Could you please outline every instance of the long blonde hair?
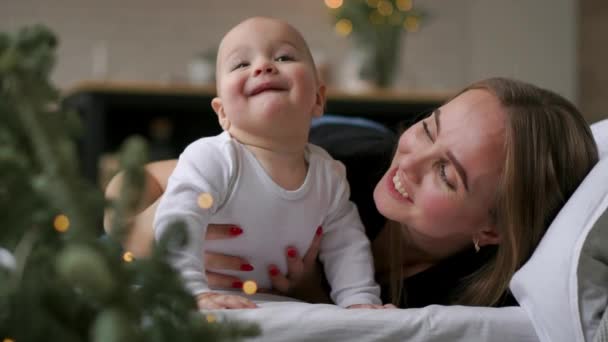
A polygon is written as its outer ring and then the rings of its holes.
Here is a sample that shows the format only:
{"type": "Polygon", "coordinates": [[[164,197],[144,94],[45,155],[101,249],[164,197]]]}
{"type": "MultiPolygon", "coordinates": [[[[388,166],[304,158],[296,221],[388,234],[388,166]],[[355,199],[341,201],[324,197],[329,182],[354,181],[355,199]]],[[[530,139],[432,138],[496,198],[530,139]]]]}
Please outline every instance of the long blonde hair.
{"type": "MultiPolygon", "coordinates": [[[[497,193],[496,205],[490,213],[501,236],[501,242],[480,268],[464,279],[453,297],[453,304],[487,306],[497,305],[508,289],[508,284],[513,274],[529,258],[555,216],[598,159],[597,147],[587,123],[574,105],[558,94],[520,81],[504,78],[492,78],[473,83],[458,94],[474,89],[486,90],[496,96],[507,113],[505,137],[506,160],[497,193]]],[[[402,286],[402,279],[392,276],[391,283],[392,302],[398,303],[402,294],[394,288],[402,286]]],[[[391,267],[393,275],[398,275],[397,263],[393,262],[391,267]]],[[[392,248],[404,248],[393,243],[392,248]]],[[[401,253],[393,252],[394,257],[401,253]]]]}

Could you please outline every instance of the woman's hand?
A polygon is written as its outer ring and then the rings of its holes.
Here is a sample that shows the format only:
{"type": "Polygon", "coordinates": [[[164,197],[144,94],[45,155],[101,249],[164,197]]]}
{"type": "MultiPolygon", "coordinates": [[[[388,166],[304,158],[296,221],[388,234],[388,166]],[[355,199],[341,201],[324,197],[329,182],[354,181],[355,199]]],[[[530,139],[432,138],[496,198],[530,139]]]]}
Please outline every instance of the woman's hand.
{"type": "MultiPolygon", "coordinates": [[[[205,252],[204,256],[206,273],[208,283],[211,287],[241,289],[243,284],[242,280],[236,277],[209,271],[209,269],[236,270],[244,271],[253,270],[253,268],[248,261],[240,257],[210,252],[205,252]]],[[[243,230],[238,226],[227,224],[210,224],[207,228],[205,240],[209,240],[228,239],[237,237],[242,234],[243,230]]]]}
{"type": "MultiPolygon", "coordinates": [[[[319,227],[306,254],[301,258],[294,247],[287,247],[285,251],[287,260],[288,275],[282,275],[276,265],[269,265],[268,270],[273,287],[272,292],[311,302],[331,303],[330,299],[323,285],[322,271],[317,262],[322,235],[322,228],[319,227]]],[[[252,268],[248,261],[240,257],[208,252],[205,252],[205,268],[245,271],[252,268]]],[[[240,227],[228,224],[211,224],[207,227],[206,240],[227,239],[239,236],[243,231],[240,227]]],[[[239,278],[210,271],[206,271],[208,282],[211,287],[230,288],[241,288],[243,283],[239,278]]],[[[267,292],[271,289],[259,289],[260,292],[267,292]]]]}
{"type": "Polygon", "coordinates": [[[288,275],[282,275],[276,265],[269,265],[270,278],[274,289],[285,295],[303,300],[308,302],[321,303],[332,303],[324,286],[323,272],[317,260],[323,233],[322,227],[318,227],[315,235],[307,252],[300,258],[297,250],[291,246],[286,248],[288,275]]]}

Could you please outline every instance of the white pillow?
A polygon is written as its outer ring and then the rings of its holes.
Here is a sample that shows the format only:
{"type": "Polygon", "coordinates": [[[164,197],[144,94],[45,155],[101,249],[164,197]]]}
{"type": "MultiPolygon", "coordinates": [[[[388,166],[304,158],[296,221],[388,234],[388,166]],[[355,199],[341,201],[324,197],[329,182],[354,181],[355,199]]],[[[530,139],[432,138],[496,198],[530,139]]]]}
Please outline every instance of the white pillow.
{"type": "MultiPolygon", "coordinates": [[[[603,224],[597,220],[608,209],[608,119],[592,125],[592,130],[600,151],[600,161],[591,171],[557,215],[529,261],[513,276],[510,285],[511,290],[521,306],[529,314],[540,341],[588,341],[593,334],[597,325],[594,318],[608,299],[608,286],[603,292],[596,287],[593,296],[579,296],[579,292],[588,290],[579,288],[579,284],[587,283],[578,279],[579,259],[586,264],[580,277],[588,276],[590,259],[583,255],[597,255],[596,251],[583,251],[583,247],[597,249],[597,245],[585,244],[589,232],[593,230],[596,237],[599,231],[607,239],[608,231],[605,227],[600,230],[595,226],[603,224]]],[[[608,276],[608,265],[604,263],[596,263],[594,271],[608,276]]]]}

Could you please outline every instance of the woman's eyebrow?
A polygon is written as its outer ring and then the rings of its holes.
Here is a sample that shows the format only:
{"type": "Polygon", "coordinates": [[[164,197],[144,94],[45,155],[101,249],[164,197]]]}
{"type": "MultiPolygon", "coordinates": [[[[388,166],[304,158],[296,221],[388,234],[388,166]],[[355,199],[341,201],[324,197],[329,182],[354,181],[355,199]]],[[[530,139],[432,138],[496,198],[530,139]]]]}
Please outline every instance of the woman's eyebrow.
{"type": "MultiPolygon", "coordinates": [[[[469,192],[467,176],[466,170],[462,166],[452,153],[448,150],[446,154],[448,158],[454,166],[462,181],[464,185],[466,191],[469,192]]],[[[437,136],[439,135],[440,131],[440,116],[441,112],[438,108],[433,112],[435,121],[437,136]]]]}

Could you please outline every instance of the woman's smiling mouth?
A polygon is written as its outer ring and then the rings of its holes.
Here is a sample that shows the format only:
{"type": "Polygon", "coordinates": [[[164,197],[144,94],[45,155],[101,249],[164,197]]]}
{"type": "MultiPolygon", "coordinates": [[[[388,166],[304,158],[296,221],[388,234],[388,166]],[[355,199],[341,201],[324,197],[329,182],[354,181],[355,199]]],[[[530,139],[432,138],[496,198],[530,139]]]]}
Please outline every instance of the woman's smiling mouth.
{"type": "Polygon", "coordinates": [[[413,204],[413,200],[410,195],[406,190],[398,174],[399,169],[394,169],[396,170],[391,173],[393,177],[389,177],[387,180],[389,191],[396,199],[401,200],[405,200],[413,204]]]}

